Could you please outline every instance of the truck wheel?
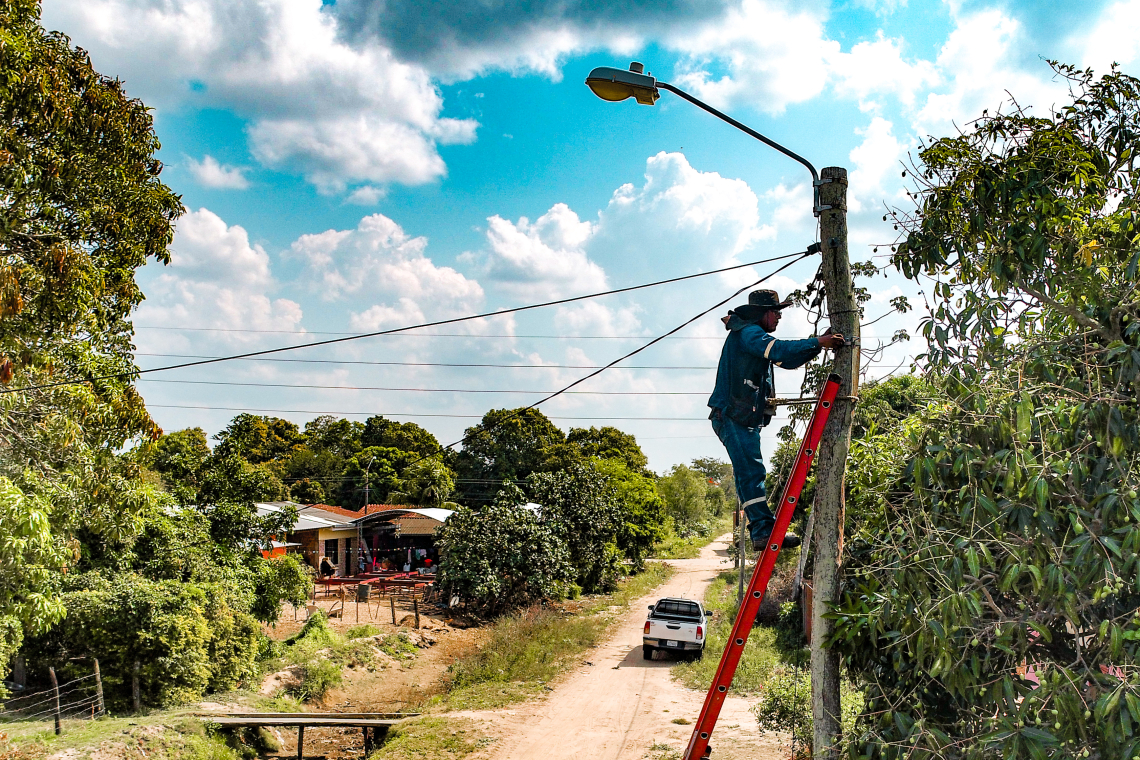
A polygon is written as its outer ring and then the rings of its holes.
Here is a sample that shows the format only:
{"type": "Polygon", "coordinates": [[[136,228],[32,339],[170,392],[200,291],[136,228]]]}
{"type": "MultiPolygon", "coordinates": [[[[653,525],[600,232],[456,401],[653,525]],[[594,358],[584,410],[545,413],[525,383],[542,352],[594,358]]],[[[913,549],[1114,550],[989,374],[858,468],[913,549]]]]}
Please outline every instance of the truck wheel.
{"type": "Polygon", "coordinates": [[[652,660],[654,654],[657,650],[656,647],[649,646],[647,645],[643,645],[643,658],[646,660],[652,660]]]}

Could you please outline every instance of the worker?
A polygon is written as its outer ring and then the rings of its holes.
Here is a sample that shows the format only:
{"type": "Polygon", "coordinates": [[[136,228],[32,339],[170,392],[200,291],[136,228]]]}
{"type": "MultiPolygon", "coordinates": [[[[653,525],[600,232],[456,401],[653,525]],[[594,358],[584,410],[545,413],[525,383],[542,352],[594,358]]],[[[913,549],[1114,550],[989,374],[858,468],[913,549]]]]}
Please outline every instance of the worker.
{"type": "MultiPolygon", "coordinates": [[[[749,294],[748,303],[732,310],[722,319],[729,334],[723,346],[714,390],[708,402],[713,429],[725,447],[733,467],[737,494],[745,513],[753,547],[765,547],[776,521],[768,504],[765,487],[766,472],[761,449],[760,430],[772,420],[774,409],[768,400],[775,395],[774,366],[789,370],[799,368],[818,355],[821,349],[834,349],[844,345],[843,336],[828,329],[822,336],[795,340],[778,340],[772,336],[782,318],[782,310],[791,304],[791,300],[781,302],[775,290],[757,290],[749,294]]],[[[793,548],[800,545],[801,539],[793,533],[786,533],[782,548],[793,548]]]]}

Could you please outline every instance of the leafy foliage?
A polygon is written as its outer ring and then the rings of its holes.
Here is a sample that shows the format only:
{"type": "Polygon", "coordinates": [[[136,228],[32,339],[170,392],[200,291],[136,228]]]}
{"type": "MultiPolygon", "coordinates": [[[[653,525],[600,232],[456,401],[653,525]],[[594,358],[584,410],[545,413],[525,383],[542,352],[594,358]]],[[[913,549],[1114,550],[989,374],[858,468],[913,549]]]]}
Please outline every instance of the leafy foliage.
{"type": "Polygon", "coordinates": [[[619,577],[624,574],[622,566],[623,555],[617,544],[617,533],[623,523],[621,506],[615,489],[596,468],[586,465],[576,465],[553,473],[536,473],[530,477],[530,486],[533,496],[542,506],[542,520],[556,531],[568,549],[571,562],[577,572],[576,583],[587,593],[614,590],[619,577]]]}
{"type": "Polygon", "coordinates": [[[70,580],[62,599],[68,613],[61,623],[46,634],[30,639],[26,650],[34,666],[45,667],[50,664],[67,674],[70,659],[96,657],[100,660],[108,703],[121,709],[130,705],[131,675],[135,661],[140,664],[140,684],[146,705],[167,706],[199,698],[208,689],[229,689],[253,675],[261,630],[252,617],[228,607],[226,589],[215,586],[151,580],[127,574],[117,576],[113,583],[99,575],[86,574],[70,580]]]}
{"type": "Polygon", "coordinates": [[[852,753],[870,757],[1127,758],[1140,753],[1140,686],[1135,677],[1140,636],[1140,544],[1137,466],[1140,462],[1140,340],[1135,283],[1140,254],[1138,176],[1132,155],[1140,133],[1140,81],[1115,72],[1101,78],[1057,64],[1074,88],[1073,102],[1048,119],[1018,110],[984,117],[962,136],[935,141],[921,152],[915,213],[894,215],[906,235],[894,258],[903,273],[939,280],[922,330],[929,337],[929,378],[943,380],[934,404],[880,430],[869,428],[850,491],[865,521],[851,543],[847,587],[838,609],[834,641],[853,675],[866,686],[867,708],[852,753]]]}
{"type": "Polygon", "coordinates": [[[183,211],[179,198],[158,180],[162,165],[153,156],[159,147],[146,106],[126,97],[119,82],[97,74],[84,51],[72,47],[65,36],[47,32],[38,24],[39,4],[33,0],[5,0],[0,6],[0,198],[0,382],[6,387],[0,397],[0,516],[0,662],[4,664],[24,633],[36,633],[59,619],[65,609],[51,587],[52,572],[62,570],[75,550],[72,535],[78,525],[110,536],[127,536],[137,529],[137,513],[156,496],[140,479],[137,465],[115,453],[159,433],[129,379],[134,371],[129,314],[143,299],[133,274],[150,259],[167,262],[174,221],[183,211]],[[91,380],[82,386],[34,387],[71,377],[91,380]]]}
{"type": "Polygon", "coordinates": [[[508,481],[521,486],[532,473],[547,470],[546,463],[550,448],[564,442],[565,436],[543,413],[535,409],[524,410],[492,409],[484,415],[479,425],[466,429],[463,449],[456,459],[456,471],[460,482],[459,502],[470,504],[481,504],[493,499],[501,483],[508,481]]]}
{"type": "Polygon", "coordinates": [[[438,532],[437,541],[441,554],[438,583],[449,593],[458,595],[466,604],[490,614],[527,606],[534,602],[560,596],[563,589],[576,575],[569,551],[553,526],[522,505],[525,498],[519,488],[507,486],[501,492],[494,502],[477,510],[467,507],[459,508],[438,532]]]}

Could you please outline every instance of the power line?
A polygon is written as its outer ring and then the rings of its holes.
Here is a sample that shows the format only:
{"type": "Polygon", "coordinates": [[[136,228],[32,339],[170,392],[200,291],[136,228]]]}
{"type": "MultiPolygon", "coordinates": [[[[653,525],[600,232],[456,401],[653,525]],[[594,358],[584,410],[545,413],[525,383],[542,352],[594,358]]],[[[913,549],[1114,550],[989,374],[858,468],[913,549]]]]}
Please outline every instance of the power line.
{"type": "MultiPolygon", "coordinates": [[[[181,380],[141,378],[139,382],[178,384],[233,386],[333,390],[376,391],[437,393],[498,394],[522,394],[537,395],[548,394],[552,392],[548,390],[521,390],[434,388],[380,387],[372,386],[345,386],[306,384],[181,380]]],[[[569,391],[568,394],[580,395],[657,396],[709,396],[709,391],[679,392],[653,391],[569,391]]]]}
{"type": "MultiPolygon", "coordinates": [[[[594,335],[554,335],[532,334],[481,334],[459,333],[418,333],[414,335],[404,334],[395,334],[390,337],[424,337],[522,339],[597,340],[627,340],[648,338],[648,335],[626,335],[616,336],[594,335]]],[[[323,335],[354,336],[358,333],[335,331],[316,331],[268,330],[237,328],[197,328],[191,327],[134,325],[134,329],[164,330],[182,332],[215,332],[249,334],[323,335]]],[[[673,336],[668,340],[721,340],[721,336],[673,336]]]]}
{"type": "MultiPolygon", "coordinates": [[[[431,367],[539,369],[598,369],[603,365],[508,364],[488,363],[399,362],[387,361],[276,358],[242,358],[243,361],[358,365],[381,366],[408,366],[431,367]]],[[[701,370],[709,370],[717,367],[709,365],[627,365],[625,369],[701,370]]],[[[136,353],[135,356],[148,356],[168,358],[211,358],[220,359],[225,357],[201,355],[148,353],[136,353]]],[[[152,370],[142,370],[147,373],[152,370]]]]}
{"type": "MultiPolygon", "coordinates": [[[[735,298],[745,291],[755,287],[796,263],[819,251],[819,245],[813,243],[807,250],[791,261],[778,268],[751,284],[741,288],[729,296],[662,335],[569,384],[563,388],[528,406],[518,409],[497,421],[488,429],[492,429],[562,394],[609,369],[621,362],[647,349],[684,328],[735,298]]],[[[466,442],[474,432],[444,447],[451,448],[466,442]]],[[[421,457],[417,462],[428,457],[421,457]]]]}
{"type": "MultiPolygon", "coordinates": [[[[224,407],[204,405],[154,404],[147,403],[147,408],[164,408],[210,410],[241,412],[313,414],[318,415],[367,416],[381,416],[393,418],[438,418],[481,419],[485,415],[473,414],[362,412],[352,411],[326,411],[291,409],[274,409],[231,407],[224,407]]],[[[694,421],[707,422],[707,416],[694,418],[684,417],[639,417],[617,416],[551,416],[547,419],[558,420],[617,420],[628,421],[635,420],[658,421],[694,421]]],[[[527,407],[519,411],[524,411],[534,407],[527,407]]]]}
{"type": "MultiPolygon", "coordinates": [[[[751,266],[788,259],[795,259],[777,271],[784,269],[811,254],[812,248],[819,249],[814,243],[807,252],[798,252],[705,272],[661,280],[644,284],[513,308],[493,312],[489,312],[348,336],[209,359],[204,359],[180,364],[122,373],[117,373],[80,380],[69,380],[32,386],[2,389],[2,393],[51,388],[105,379],[112,379],[140,374],[172,370],[221,362],[263,356],[282,352],[341,343],[367,338],[503,315],[622,293],[698,278],[751,266]]],[[[659,338],[646,345],[652,345],[663,338],[659,338]]]]}

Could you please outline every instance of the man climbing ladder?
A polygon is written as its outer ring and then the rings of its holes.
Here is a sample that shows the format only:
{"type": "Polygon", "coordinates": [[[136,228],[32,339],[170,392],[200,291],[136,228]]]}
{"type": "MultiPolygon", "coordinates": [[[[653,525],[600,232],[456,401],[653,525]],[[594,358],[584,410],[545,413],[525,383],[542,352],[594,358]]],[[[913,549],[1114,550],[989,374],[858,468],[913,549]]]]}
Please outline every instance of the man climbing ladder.
{"type": "MultiPolygon", "coordinates": [[[[766,470],[761,449],[760,430],[771,421],[774,410],[768,402],[774,395],[774,367],[791,370],[803,366],[824,348],[833,349],[844,345],[843,336],[828,329],[822,336],[796,340],[779,340],[772,336],[781,319],[783,309],[792,304],[788,301],[781,302],[775,290],[758,290],[750,293],[748,303],[732,310],[722,319],[729,334],[724,344],[718,368],[715,388],[708,402],[713,429],[725,447],[733,467],[737,493],[747,517],[752,545],[758,549],[766,544],[775,523],[765,490],[766,470]]],[[[782,548],[795,548],[802,540],[794,534],[786,534],[782,548]]]]}

